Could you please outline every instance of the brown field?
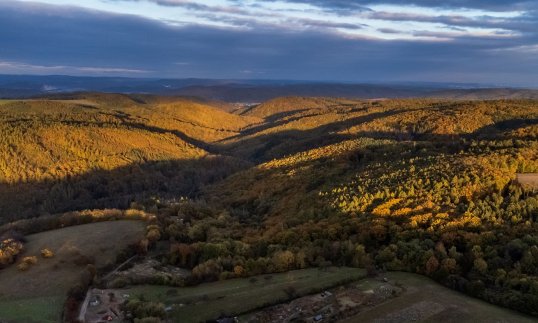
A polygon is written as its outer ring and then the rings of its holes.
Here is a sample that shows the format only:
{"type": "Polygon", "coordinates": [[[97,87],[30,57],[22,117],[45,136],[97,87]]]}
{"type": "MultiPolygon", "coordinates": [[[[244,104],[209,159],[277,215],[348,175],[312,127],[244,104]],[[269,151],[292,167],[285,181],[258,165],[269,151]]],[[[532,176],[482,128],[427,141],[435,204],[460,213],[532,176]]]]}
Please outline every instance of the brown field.
{"type": "Polygon", "coordinates": [[[538,189],[538,173],[518,173],[516,176],[517,181],[525,188],[528,189],[538,189]]]}

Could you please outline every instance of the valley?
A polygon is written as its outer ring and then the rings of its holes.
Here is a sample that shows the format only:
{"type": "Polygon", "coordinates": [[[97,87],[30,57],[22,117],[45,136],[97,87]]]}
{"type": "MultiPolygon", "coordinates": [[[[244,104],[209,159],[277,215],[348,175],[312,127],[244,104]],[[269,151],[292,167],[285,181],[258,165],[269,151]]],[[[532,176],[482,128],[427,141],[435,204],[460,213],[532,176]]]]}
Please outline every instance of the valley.
{"type": "MultiPolygon", "coordinates": [[[[326,290],[337,296],[330,315],[308,304],[308,314],[296,315],[307,323],[322,314],[322,321],[415,321],[457,320],[464,322],[498,320],[509,322],[533,321],[538,314],[538,192],[532,188],[538,169],[538,103],[527,99],[493,100],[398,99],[362,100],[317,97],[279,97],[238,111],[226,103],[194,98],[133,94],[75,93],[0,102],[0,248],[0,320],[11,322],[71,321],[77,318],[88,289],[117,291],[117,309],[134,322],[201,322],[237,316],[240,322],[286,321],[299,305],[315,303],[326,290]],[[377,299],[369,291],[386,284],[395,294],[377,299]],[[50,259],[39,255],[46,248],[55,254],[50,259]],[[109,275],[114,268],[129,259],[115,274],[109,275]],[[343,303],[352,306],[346,313],[343,303]]],[[[94,312],[94,317],[116,316],[105,307],[94,312]]]]}

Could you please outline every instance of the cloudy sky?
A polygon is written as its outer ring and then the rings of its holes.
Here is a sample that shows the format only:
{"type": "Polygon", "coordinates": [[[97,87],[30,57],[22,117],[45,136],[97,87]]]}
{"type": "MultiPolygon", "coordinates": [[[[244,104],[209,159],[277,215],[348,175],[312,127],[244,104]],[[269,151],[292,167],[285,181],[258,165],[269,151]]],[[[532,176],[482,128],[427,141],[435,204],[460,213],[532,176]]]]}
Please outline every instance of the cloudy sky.
{"type": "Polygon", "coordinates": [[[179,0],[40,0],[28,1],[0,0],[0,74],[48,74],[128,76],[139,77],[277,79],[389,82],[412,81],[459,82],[538,87],[538,1],[470,0],[312,0],[207,0],[201,1],[179,0]]]}

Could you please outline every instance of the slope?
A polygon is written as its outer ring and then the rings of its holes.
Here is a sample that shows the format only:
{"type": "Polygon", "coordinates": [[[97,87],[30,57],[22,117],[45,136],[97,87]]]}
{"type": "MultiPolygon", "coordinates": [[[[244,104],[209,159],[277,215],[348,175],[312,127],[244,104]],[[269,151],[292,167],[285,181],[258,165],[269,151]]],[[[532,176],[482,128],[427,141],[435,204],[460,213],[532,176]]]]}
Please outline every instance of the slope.
{"type": "Polygon", "coordinates": [[[233,135],[257,119],[234,115],[186,98],[162,98],[147,96],[136,96],[85,93],[49,99],[7,101],[0,105],[0,167],[0,217],[15,219],[21,217],[92,207],[125,207],[139,194],[148,197],[158,191],[168,195],[195,193],[206,173],[208,180],[215,180],[225,175],[235,167],[242,167],[243,163],[211,153],[209,142],[233,135]],[[112,188],[108,183],[121,181],[118,177],[128,179],[128,185],[119,183],[112,188]],[[190,172],[192,179],[185,180],[185,172],[190,172]],[[170,178],[163,183],[157,183],[164,177],[170,178]]]}
{"type": "Polygon", "coordinates": [[[256,250],[254,260],[243,260],[255,272],[255,266],[249,263],[271,258],[276,265],[283,249],[291,252],[289,269],[328,264],[369,266],[373,270],[403,270],[427,275],[450,287],[501,305],[536,315],[537,298],[533,292],[538,284],[536,237],[538,214],[538,197],[536,192],[526,191],[514,181],[517,173],[538,173],[538,104],[534,101],[519,100],[476,102],[457,102],[426,100],[387,100],[372,102],[360,101],[305,111],[295,111],[278,120],[254,127],[260,131],[248,131],[225,142],[230,151],[260,162],[257,166],[235,174],[207,188],[205,197],[217,209],[226,209],[233,219],[228,230],[235,233],[236,239],[256,250]],[[235,232],[242,225],[241,235],[235,232]]]}

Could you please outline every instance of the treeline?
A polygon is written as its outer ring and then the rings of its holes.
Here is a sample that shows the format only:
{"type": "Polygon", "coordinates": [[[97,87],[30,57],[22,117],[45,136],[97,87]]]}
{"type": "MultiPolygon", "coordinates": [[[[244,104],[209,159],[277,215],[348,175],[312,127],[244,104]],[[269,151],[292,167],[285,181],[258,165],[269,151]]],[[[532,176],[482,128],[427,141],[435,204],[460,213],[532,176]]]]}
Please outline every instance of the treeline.
{"type": "Polygon", "coordinates": [[[120,220],[133,220],[152,221],[155,216],[138,209],[128,209],[124,210],[116,209],[97,209],[95,210],[87,210],[71,212],[58,215],[51,215],[19,220],[5,224],[0,227],[0,234],[11,234],[15,232],[19,234],[25,235],[72,226],[100,222],[120,220]]]}

